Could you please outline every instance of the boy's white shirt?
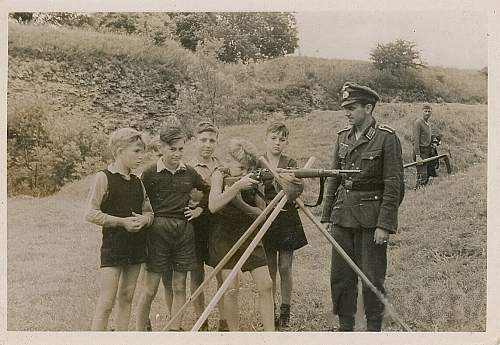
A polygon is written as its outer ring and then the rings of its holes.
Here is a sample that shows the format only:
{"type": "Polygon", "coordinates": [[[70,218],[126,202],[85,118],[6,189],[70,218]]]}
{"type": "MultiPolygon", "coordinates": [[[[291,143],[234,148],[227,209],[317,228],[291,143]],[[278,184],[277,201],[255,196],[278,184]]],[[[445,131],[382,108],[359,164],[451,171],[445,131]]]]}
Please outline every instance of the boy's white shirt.
{"type": "Polygon", "coordinates": [[[157,171],[158,173],[164,170],[166,170],[173,174],[175,174],[177,171],[186,170],[186,166],[181,160],[179,163],[176,169],[173,171],[166,167],[162,157],[160,157],[157,162],[157,171]]]}

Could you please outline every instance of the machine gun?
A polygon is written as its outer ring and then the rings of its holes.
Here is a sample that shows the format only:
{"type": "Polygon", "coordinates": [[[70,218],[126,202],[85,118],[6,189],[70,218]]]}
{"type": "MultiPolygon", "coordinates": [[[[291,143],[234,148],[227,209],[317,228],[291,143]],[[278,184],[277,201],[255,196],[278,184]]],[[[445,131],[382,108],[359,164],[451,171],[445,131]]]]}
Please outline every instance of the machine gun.
{"type": "Polygon", "coordinates": [[[295,177],[300,179],[305,178],[320,178],[320,189],[319,193],[318,198],[315,204],[304,203],[305,206],[310,207],[315,207],[321,205],[323,198],[324,192],[324,188],[327,177],[332,177],[337,176],[343,174],[354,174],[362,172],[356,169],[351,170],[335,169],[331,170],[323,169],[309,169],[305,168],[297,169],[285,169],[279,168],[275,170],[278,173],[292,173],[295,177]]]}

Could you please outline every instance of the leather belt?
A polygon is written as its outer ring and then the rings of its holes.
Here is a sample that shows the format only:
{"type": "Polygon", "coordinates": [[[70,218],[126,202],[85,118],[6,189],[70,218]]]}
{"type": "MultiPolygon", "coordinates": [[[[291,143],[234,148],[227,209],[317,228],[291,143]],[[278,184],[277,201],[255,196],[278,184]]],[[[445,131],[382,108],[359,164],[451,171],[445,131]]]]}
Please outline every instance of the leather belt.
{"type": "Polygon", "coordinates": [[[385,188],[383,183],[361,183],[356,181],[350,180],[342,180],[341,184],[345,189],[357,191],[381,191],[385,188]]]}

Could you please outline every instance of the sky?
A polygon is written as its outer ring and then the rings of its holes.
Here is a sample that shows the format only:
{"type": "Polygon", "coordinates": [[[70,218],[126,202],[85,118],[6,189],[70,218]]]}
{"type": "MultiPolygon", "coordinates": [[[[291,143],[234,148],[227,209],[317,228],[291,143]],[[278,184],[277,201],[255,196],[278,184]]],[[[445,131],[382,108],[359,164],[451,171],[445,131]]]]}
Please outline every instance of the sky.
{"type": "Polygon", "coordinates": [[[476,12],[467,12],[463,13],[455,12],[359,12],[298,12],[296,16],[299,35],[299,49],[297,53],[303,56],[330,58],[362,60],[369,61],[370,51],[380,43],[388,43],[399,38],[415,42],[427,64],[433,66],[452,67],[470,69],[479,69],[488,65],[487,17],[484,13],[476,12]]]}

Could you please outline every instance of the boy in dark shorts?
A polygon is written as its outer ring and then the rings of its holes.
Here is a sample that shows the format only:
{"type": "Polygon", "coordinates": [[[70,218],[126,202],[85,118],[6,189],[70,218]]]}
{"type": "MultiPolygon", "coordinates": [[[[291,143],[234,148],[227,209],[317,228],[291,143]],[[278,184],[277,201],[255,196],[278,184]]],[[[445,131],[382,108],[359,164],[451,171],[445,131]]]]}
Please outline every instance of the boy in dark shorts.
{"type": "MultiPolygon", "coordinates": [[[[280,315],[275,320],[277,325],[282,329],[289,326],[291,297],[293,287],[292,268],[294,250],[300,249],[308,243],[306,239],[300,217],[294,203],[288,202],[273,223],[271,227],[266,233],[263,238],[263,242],[267,258],[269,270],[273,283],[273,295],[276,299],[276,279],[278,267],[280,276],[281,298],[280,315]]],[[[264,156],[273,168],[297,168],[297,162],[282,152],[288,144],[289,130],[283,122],[279,121],[274,121],[267,127],[265,140],[266,150],[264,156]]],[[[273,199],[277,193],[272,181],[266,181],[265,186],[265,196],[268,201],[273,199]]]]}
{"type": "MultiPolygon", "coordinates": [[[[233,139],[228,143],[229,158],[226,169],[218,169],[212,174],[209,201],[209,209],[213,214],[211,222],[211,230],[209,238],[209,265],[215,267],[249,227],[265,206],[265,202],[256,193],[258,182],[250,177],[249,171],[256,167],[257,155],[255,147],[247,141],[242,139],[233,139]],[[224,186],[224,180],[225,176],[243,177],[231,186],[224,186]]],[[[263,326],[265,331],[274,331],[272,283],[267,265],[264,249],[260,243],[253,251],[242,267],[242,271],[250,272],[259,292],[259,303],[263,326]]],[[[238,293],[239,287],[238,277],[236,277],[219,303],[219,309],[223,306],[221,314],[227,320],[230,331],[239,331],[238,293]]],[[[217,276],[219,287],[223,283],[252,240],[248,239],[241,246],[217,276]]]]}
{"type": "Polygon", "coordinates": [[[146,261],[146,232],[145,228],[153,222],[153,213],[141,180],[136,176],[131,174],[131,170],[137,168],[144,158],[145,144],[141,134],[136,130],[129,128],[125,128],[112,133],[109,145],[115,161],[108,168],[97,173],[94,185],[89,196],[88,209],[85,217],[87,221],[102,226],[103,237],[101,250],[100,293],[91,327],[93,331],[105,330],[116,299],[117,304],[116,321],[116,330],[121,331],[128,330],[132,300],[140,270],[141,264],[146,261]]]}
{"type": "MultiPolygon", "coordinates": [[[[206,183],[210,184],[211,177],[215,170],[222,165],[214,155],[218,140],[218,130],[210,121],[202,121],[197,124],[195,130],[196,134],[195,141],[196,152],[193,158],[186,163],[195,169],[203,178],[206,183]]],[[[197,259],[197,266],[195,270],[190,271],[191,284],[190,288],[192,293],[197,290],[204,280],[205,276],[204,266],[208,261],[208,241],[211,216],[209,212],[204,212],[199,217],[193,220],[195,236],[195,248],[197,259]]],[[[205,306],[204,294],[202,292],[199,297],[193,302],[195,312],[198,318],[203,313],[205,306]]],[[[195,190],[198,195],[192,194],[190,205],[190,209],[196,209],[198,205],[198,200],[200,199],[199,192],[195,190]]],[[[221,318],[219,330],[227,328],[225,320],[221,318]]],[[[207,321],[201,326],[200,331],[208,330],[208,322],[207,321]]]]}
{"type": "MultiPolygon", "coordinates": [[[[153,209],[155,213],[154,221],[149,230],[148,237],[148,252],[147,269],[145,273],[145,286],[138,303],[137,330],[145,330],[149,317],[151,305],[157,291],[162,274],[173,269],[172,280],[173,297],[171,314],[175,314],[186,301],[186,284],[187,272],[197,268],[193,225],[190,221],[202,212],[187,209],[191,191],[194,187],[205,194],[198,207],[206,209],[209,186],[193,168],[185,165],[182,161],[185,141],[185,136],[178,122],[170,120],[170,124],[160,129],[160,145],[159,149],[162,156],[156,163],[150,166],[143,172],[142,179],[153,209]]],[[[171,326],[170,330],[179,331],[183,317],[179,317],[171,326]]]]}

